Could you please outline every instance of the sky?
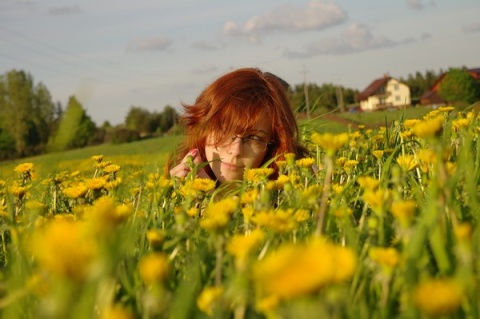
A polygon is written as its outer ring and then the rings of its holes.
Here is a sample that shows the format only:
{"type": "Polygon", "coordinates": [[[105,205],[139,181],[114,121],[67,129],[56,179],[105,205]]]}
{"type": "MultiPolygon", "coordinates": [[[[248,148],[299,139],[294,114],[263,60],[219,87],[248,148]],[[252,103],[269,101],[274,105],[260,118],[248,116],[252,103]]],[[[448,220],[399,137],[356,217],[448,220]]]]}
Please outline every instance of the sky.
{"type": "Polygon", "coordinates": [[[362,91],[375,79],[386,75],[401,79],[418,72],[447,70],[452,67],[480,68],[479,52],[480,46],[480,0],[342,0],[331,1],[311,0],[244,0],[240,1],[206,0],[0,0],[0,75],[12,70],[23,70],[31,74],[36,84],[43,83],[51,93],[53,101],[61,103],[65,107],[70,96],[74,95],[81,103],[91,118],[100,126],[106,121],[113,125],[124,123],[131,106],[141,107],[152,112],[162,112],[167,104],[181,112],[182,103],[193,103],[197,95],[216,78],[236,68],[253,67],[276,74],[292,85],[299,85],[305,82],[318,84],[331,83],[362,91]]]}

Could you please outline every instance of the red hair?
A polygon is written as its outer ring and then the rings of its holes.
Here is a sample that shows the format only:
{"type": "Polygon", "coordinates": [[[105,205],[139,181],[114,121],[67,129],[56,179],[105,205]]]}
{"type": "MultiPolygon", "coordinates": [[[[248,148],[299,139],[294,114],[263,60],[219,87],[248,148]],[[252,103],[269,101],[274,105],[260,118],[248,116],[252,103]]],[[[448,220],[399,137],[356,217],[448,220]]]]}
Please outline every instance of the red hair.
{"type": "MultiPolygon", "coordinates": [[[[306,149],[299,144],[298,137],[299,136],[297,123],[289,101],[286,95],[287,83],[281,79],[270,73],[264,73],[256,68],[242,68],[223,75],[204,89],[192,105],[182,104],[184,112],[180,119],[180,123],[184,126],[186,134],[185,139],[178,149],[175,158],[177,163],[192,149],[197,148],[204,159],[205,157],[204,151],[208,135],[213,134],[217,142],[235,135],[241,135],[255,126],[260,116],[265,115],[271,119],[272,144],[269,148],[262,164],[273,158],[282,159],[285,153],[294,153],[299,158],[305,155],[306,149]]],[[[171,156],[167,169],[171,168],[174,164],[171,156]]]]}

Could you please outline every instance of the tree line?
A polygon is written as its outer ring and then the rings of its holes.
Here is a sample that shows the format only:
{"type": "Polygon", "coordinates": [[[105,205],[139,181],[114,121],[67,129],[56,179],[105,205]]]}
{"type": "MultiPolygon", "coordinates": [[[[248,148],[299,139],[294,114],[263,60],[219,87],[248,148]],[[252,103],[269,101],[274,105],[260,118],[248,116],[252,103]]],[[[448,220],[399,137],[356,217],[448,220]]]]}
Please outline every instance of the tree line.
{"type": "Polygon", "coordinates": [[[173,107],[167,105],[162,112],[150,112],[140,107],[132,106],[123,124],[112,126],[108,121],[98,127],[88,114],[86,110],[74,95],[70,97],[65,107],[59,102],[54,102],[50,93],[46,86],[41,83],[34,83],[32,75],[22,70],[12,70],[0,76],[0,160],[19,158],[51,152],[61,151],[104,143],[121,143],[134,141],[146,137],[163,134],[174,127],[177,121],[178,115],[173,107]]]}
{"type": "MultiPolygon", "coordinates": [[[[12,70],[0,76],[0,160],[24,157],[50,152],[61,151],[104,143],[120,143],[131,142],[142,138],[164,134],[174,128],[178,120],[179,115],[175,109],[169,105],[165,106],[162,112],[152,112],[140,106],[131,106],[125,118],[125,123],[113,126],[107,121],[98,127],[75,96],[70,97],[65,107],[59,102],[53,102],[50,92],[41,82],[36,84],[30,74],[22,70],[12,70]]],[[[347,111],[358,104],[357,98],[359,91],[330,83],[319,85],[312,83],[289,86],[287,94],[292,105],[297,113],[321,113],[327,111],[347,111]]],[[[441,83],[439,93],[446,102],[471,103],[480,100],[480,82],[472,77],[464,67],[459,69],[449,69],[441,83]]],[[[427,70],[424,74],[417,72],[399,80],[410,87],[412,101],[418,101],[421,95],[435,84],[444,72],[427,70]]]]}

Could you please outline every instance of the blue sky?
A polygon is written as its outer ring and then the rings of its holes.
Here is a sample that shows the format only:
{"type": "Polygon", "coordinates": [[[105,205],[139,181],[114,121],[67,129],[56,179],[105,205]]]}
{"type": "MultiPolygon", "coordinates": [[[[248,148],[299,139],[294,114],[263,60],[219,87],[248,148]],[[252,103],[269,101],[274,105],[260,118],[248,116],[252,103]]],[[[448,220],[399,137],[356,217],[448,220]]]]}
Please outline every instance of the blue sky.
{"type": "Polygon", "coordinates": [[[394,77],[405,77],[411,73],[465,66],[471,68],[480,67],[478,52],[480,48],[480,0],[346,0],[326,1],[246,0],[238,1],[216,0],[16,0],[0,0],[0,75],[12,69],[21,69],[30,73],[36,82],[45,83],[54,100],[66,105],[69,96],[75,95],[98,126],[107,120],[112,124],[122,123],[131,106],[139,106],[152,111],[162,111],[165,105],[170,105],[180,110],[181,102],[192,103],[200,91],[215,78],[234,68],[253,66],[276,74],[294,85],[305,81],[318,84],[331,83],[362,90],[374,79],[388,74],[394,77]]]}

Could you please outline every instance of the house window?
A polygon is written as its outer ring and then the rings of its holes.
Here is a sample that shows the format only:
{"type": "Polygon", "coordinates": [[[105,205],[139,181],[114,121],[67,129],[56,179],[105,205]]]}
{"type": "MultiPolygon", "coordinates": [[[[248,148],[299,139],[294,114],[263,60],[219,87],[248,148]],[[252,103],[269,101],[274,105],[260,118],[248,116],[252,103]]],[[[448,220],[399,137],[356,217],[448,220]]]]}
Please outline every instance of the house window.
{"type": "Polygon", "coordinates": [[[397,84],[394,85],[394,90],[397,91],[399,90],[399,85],[397,84]]]}
{"type": "Polygon", "coordinates": [[[398,94],[397,96],[396,94],[395,99],[397,102],[401,100],[401,98],[398,94]]]}

